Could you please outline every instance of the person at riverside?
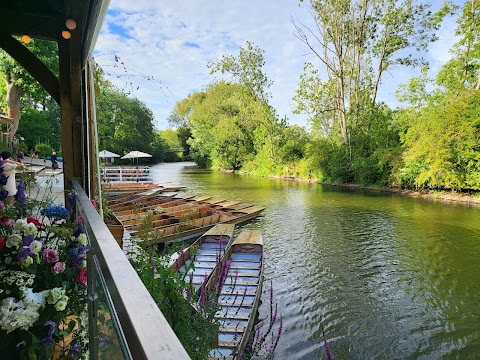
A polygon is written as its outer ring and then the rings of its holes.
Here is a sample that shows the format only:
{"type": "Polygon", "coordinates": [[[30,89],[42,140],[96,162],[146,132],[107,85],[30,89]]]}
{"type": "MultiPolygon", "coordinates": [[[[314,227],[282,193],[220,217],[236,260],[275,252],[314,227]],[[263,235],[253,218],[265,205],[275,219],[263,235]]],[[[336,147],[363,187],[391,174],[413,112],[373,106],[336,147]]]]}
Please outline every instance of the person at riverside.
{"type": "Polygon", "coordinates": [[[52,166],[53,169],[58,169],[58,164],[56,152],[54,152],[56,151],[52,152],[51,158],[52,166]]]}
{"type": "Polygon", "coordinates": [[[11,202],[13,198],[17,191],[16,186],[15,173],[17,168],[24,168],[24,164],[19,162],[13,161],[11,158],[11,152],[7,151],[2,151],[0,155],[3,161],[3,170],[4,168],[3,174],[7,177],[7,181],[4,188],[8,193],[7,200],[11,202]]]}

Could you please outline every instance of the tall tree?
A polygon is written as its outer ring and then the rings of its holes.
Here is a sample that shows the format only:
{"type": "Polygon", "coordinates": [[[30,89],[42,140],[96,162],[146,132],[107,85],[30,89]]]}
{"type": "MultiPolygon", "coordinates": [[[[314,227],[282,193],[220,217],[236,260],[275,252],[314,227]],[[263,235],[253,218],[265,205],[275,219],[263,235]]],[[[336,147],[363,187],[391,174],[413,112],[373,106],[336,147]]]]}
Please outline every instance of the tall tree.
{"type": "Polygon", "coordinates": [[[310,27],[296,20],[293,21],[296,31],[296,35],[310,50],[323,66],[324,72],[317,72],[313,65],[306,66],[306,73],[302,76],[295,100],[299,104],[297,111],[316,115],[311,120],[319,120],[332,126],[338,126],[343,142],[348,144],[350,140],[349,128],[360,120],[365,111],[372,112],[377,102],[379,86],[385,73],[397,66],[413,66],[422,64],[422,60],[412,55],[411,50],[426,50],[428,44],[436,39],[434,31],[449,8],[446,4],[438,13],[432,13],[429,9],[430,5],[410,0],[310,0],[308,6],[316,27],[310,27]],[[315,110],[308,110],[308,106],[313,106],[315,110]]]}
{"type": "MultiPolygon", "coordinates": [[[[7,114],[12,120],[9,124],[8,134],[12,137],[16,134],[21,116],[21,99],[32,107],[40,107],[45,108],[48,106],[50,97],[47,93],[29,73],[4,51],[0,49],[0,71],[4,74],[7,89],[6,98],[6,106],[7,114]]],[[[34,54],[51,70],[53,74],[58,75],[59,71],[58,64],[57,45],[55,42],[42,40],[32,40],[31,43],[25,46],[34,54]]]]}

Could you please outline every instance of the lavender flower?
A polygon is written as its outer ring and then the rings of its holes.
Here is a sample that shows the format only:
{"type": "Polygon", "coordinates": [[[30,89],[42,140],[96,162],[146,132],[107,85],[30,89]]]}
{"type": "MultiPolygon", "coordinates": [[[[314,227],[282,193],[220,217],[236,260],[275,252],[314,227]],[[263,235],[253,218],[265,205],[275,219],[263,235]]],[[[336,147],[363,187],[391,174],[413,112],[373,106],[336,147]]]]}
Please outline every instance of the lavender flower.
{"type": "Polygon", "coordinates": [[[7,181],[7,176],[6,176],[3,174],[1,174],[0,177],[0,185],[6,185],[7,181]]]}
{"type": "Polygon", "coordinates": [[[8,195],[8,191],[4,190],[6,189],[1,189],[0,192],[0,201],[4,201],[7,197],[8,195]]]}

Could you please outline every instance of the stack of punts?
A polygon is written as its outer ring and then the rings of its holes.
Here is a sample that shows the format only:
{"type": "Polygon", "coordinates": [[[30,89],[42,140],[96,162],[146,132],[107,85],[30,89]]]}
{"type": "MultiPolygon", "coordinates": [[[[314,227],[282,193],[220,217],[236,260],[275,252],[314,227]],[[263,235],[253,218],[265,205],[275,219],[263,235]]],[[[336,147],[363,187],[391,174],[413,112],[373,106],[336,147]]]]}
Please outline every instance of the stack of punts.
{"type": "Polygon", "coordinates": [[[218,224],[209,230],[192,244],[192,245],[182,252],[171,266],[172,269],[179,272],[185,276],[186,280],[188,280],[197,291],[202,284],[206,282],[216,267],[217,263],[222,259],[228,246],[231,244],[235,225],[231,224],[218,224]]]}
{"type": "Polygon", "coordinates": [[[182,196],[175,195],[165,196],[155,194],[143,196],[135,196],[131,199],[117,200],[108,206],[132,237],[139,237],[146,216],[150,215],[151,226],[147,232],[142,231],[142,238],[148,237],[148,244],[160,243],[176,241],[183,241],[200,236],[217,224],[237,224],[255,218],[266,208],[255,206],[251,204],[242,204],[237,201],[228,201],[224,199],[213,199],[207,196],[186,195],[182,196]]]}
{"type": "Polygon", "coordinates": [[[213,291],[217,293],[219,309],[215,315],[216,320],[220,322],[220,329],[218,335],[217,347],[210,352],[209,358],[218,359],[230,359],[234,358],[241,359],[253,328],[256,313],[258,309],[263,281],[263,239],[260,230],[245,230],[236,238],[226,252],[223,258],[211,275],[205,287],[209,293],[213,291]]]}

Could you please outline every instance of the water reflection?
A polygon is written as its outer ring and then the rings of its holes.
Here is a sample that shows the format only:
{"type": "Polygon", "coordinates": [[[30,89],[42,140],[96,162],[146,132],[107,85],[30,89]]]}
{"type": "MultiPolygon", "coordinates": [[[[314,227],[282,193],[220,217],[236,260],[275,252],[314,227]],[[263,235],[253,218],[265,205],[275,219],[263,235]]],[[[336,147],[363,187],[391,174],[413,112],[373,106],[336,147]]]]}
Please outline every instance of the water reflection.
{"type": "MultiPolygon", "coordinates": [[[[179,182],[188,186],[188,192],[258,204],[267,207],[264,215],[245,226],[262,229],[265,243],[265,285],[272,281],[277,302],[284,321],[284,333],[275,354],[278,359],[317,359],[323,356],[322,331],[327,336],[338,359],[458,358],[463,359],[480,357],[479,329],[480,325],[480,261],[480,208],[401,197],[396,195],[354,190],[213,172],[175,164],[159,164],[152,169],[156,182],[179,182]]],[[[268,310],[268,295],[264,293],[260,316],[266,316],[268,310]]]]}

